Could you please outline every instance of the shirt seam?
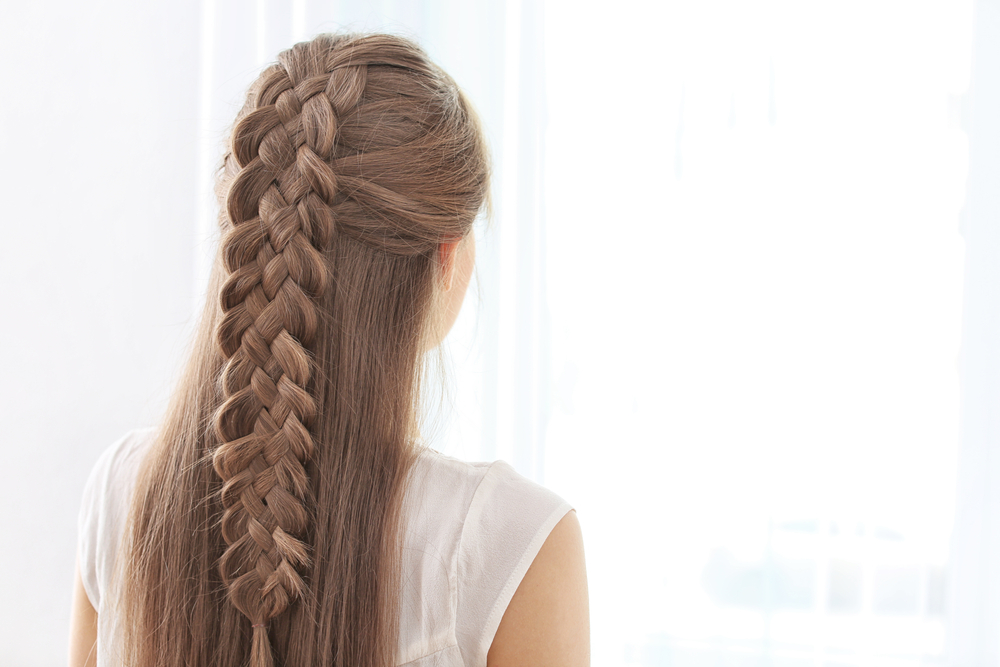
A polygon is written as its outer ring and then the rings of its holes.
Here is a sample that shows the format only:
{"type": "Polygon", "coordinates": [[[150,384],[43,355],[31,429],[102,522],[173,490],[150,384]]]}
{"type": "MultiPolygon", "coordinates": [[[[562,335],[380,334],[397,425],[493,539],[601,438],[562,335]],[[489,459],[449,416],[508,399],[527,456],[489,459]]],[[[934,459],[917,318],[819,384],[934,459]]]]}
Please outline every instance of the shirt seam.
{"type": "Polygon", "coordinates": [[[466,656],[462,646],[457,640],[458,600],[458,590],[461,579],[459,571],[461,557],[464,552],[465,537],[469,514],[475,502],[480,489],[499,461],[495,461],[486,466],[486,471],[482,476],[477,484],[465,509],[462,520],[462,527],[455,556],[454,585],[452,596],[452,607],[454,611],[452,615],[451,632],[456,639],[456,643],[464,664],[466,661],[466,656]]]}

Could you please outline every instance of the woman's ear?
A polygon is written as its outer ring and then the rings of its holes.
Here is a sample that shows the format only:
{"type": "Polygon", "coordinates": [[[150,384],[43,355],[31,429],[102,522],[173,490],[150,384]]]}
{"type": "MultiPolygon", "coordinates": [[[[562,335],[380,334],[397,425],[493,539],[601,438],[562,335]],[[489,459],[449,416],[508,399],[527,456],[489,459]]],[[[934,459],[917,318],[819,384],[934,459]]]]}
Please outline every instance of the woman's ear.
{"type": "Polygon", "coordinates": [[[435,300],[435,328],[431,348],[440,343],[454,324],[458,316],[474,270],[475,258],[475,243],[473,235],[469,233],[462,238],[440,243],[437,249],[435,260],[439,265],[435,268],[438,273],[435,277],[435,287],[439,298],[435,300]]]}
{"type": "Polygon", "coordinates": [[[453,285],[456,271],[458,251],[463,239],[459,239],[452,241],[439,243],[438,254],[438,258],[441,269],[440,275],[442,288],[445,292],[450,291],[453,285]]]}

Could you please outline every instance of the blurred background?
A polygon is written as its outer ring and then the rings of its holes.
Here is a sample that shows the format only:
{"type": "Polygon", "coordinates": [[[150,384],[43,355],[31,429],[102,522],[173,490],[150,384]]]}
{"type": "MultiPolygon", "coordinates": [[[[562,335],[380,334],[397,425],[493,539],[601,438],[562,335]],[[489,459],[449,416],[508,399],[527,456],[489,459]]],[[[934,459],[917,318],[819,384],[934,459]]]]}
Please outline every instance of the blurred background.
{"type": "Polygon", "coordinates": [[[480,225],[475,290],[448,342],[448,399],[431,420],[434,448],[471,460],[504,459],[575,504],[583,526],[591,585],[593,665],[835,667],[937,665],[1000,666],[1000,7],[996,0],[706,0],[589,2],[561,0],[172,0],[45,1],[0,4],[0,284],[4,285],[0,401],[7,430],[0,441],[0,642],[10,667],[65,664],[79,494],[98,453],[131,428],[156,423],[181,364],[215,246],[212,180],[227,130],[249,82],[280,50],[320,32],[342,29],[388,31],[414,37],[465,88],[484,120],[495,159],[494,218],[480,225]]]}

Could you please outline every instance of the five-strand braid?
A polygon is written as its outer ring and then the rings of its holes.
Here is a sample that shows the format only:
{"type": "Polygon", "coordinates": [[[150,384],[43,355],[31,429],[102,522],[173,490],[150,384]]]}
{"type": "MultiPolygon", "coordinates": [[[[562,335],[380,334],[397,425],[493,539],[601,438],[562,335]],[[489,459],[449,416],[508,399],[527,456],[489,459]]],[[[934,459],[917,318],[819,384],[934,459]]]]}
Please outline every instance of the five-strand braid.
{"type": "Polygon", "coordinates": [[[318,409],[311,387],[311,354],[318,328],[317,300],[327,288],[328,273],[323,254],[336,230],[332,208],[338,195],[338,179],[332,168],[339,115],[357,104],[365,88],[366,66],[334,61],[317,73],[301,64],[323,62],[322,41],[297,46],[318,51],[314,54],[288,53],[263,76],[251,110],[240,120],[233,133],[232,157],[240,168],[227,193],[226,210],[231,227],[223,241],[223,258],[228,277],[221,295],[223,316],[216,337],[226,360],[222,380],[224,402],[214,418],[220,444],[214,455],[214,468],[224,482],[222,531],[227,547],[219,565],[232,602],[253,624],[253,665],[270,664],[271,653],[266,624],[306,593],[302,570],[309,562],[309,483],[305,469],[315,445],[309,429],[318,409]]]}

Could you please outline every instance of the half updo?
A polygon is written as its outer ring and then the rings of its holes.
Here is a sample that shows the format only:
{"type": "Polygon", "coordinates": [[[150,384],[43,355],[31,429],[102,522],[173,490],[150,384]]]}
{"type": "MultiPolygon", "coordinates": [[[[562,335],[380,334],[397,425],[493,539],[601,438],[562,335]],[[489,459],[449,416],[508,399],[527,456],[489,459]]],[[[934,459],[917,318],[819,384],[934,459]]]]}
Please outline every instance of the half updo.
{"type": "Polygon", "coordinates": [[[396,652],[401,538],[400,513],[406,475],[412,462],[421,361],[431,331],[439,246],[466,237],[488,194],[488,159],[478,122],[457,86],[410,41],[389,35],[324,35],[282,53],[257,79],[237,120],[218,186],[223,205],[220,253],[196,349],[139,482],[132,510],[129,552],[121,580],[127,665],[195,665],[391,665],[396,652]]]}

